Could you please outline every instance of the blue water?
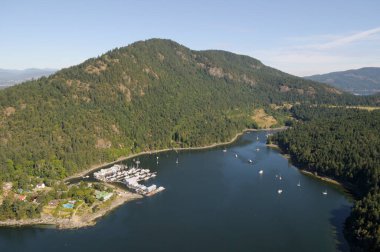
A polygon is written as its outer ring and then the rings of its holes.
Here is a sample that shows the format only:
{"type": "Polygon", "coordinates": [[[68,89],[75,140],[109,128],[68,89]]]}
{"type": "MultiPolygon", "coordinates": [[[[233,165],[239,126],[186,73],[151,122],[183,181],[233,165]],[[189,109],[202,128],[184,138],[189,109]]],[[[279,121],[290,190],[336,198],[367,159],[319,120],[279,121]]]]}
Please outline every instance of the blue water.
{"type": "Polygon", "coordinates": [[[344,251],[349,250],[342,234],[343,224],[350,211],[351,203],[341,188],[325,183],[302,174],[283,157],[280,153],[265,146],[265,132],[246,134],[232,145],[227,147],[227,153],[222,152],[223,147],[200,151],[170,152],[158,154],[160,162],[157,166],[155,155],[140,156],[141,166],[158,172],[158,176],[150,182],[166,187],[166,190],[154,196],[125,204],[100,220],[96,226],[78,230],[62,230],[26,227],[22,228],[0,228],[0,251],[150,251],[310,251],[344,251]],[[278,189],[283,189],[282,195],[277,193],[278,189]],[[248,159],[253,159],[253,165],[248,163],[248,159]],[[264,171],[262,175],[258,174],[260,169],[264,171]],[[178,156],[179,164],[174,163],[178,156]],[[327,189],[328,195],[322,194],[327,189]],[[296,186],[300,180],[301,187],[296,186]],[[255,140],[258,135],[261,141],[255,140]],[[258,146],[260,151],[255,151],[258,146]]]}

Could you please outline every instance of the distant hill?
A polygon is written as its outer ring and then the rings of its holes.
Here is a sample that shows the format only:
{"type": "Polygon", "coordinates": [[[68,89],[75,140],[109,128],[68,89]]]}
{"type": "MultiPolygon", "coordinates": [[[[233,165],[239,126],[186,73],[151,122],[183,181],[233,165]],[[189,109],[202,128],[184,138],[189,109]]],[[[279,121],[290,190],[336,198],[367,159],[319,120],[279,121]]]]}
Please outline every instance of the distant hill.
{"type": "Polygon", "coordinates": [[[17,84],[28,80],[35,79],[36,79],[43,76],[48,76],[57,71],[58,70],[52,69],[41,69],[32,68],[28,69],[22,70],[0,69],[0,89],[3,88],[17,84]]]}
{"type": "Polygon", "coordinates": [[[0,180],[16,180],[27,175],[55,179],[59,179],[95,164],[114,160],[122,156],[137,152],[182,146],[199,146],[228,140],[238,132],[247,127],[258,127],[258,121],[267,119],[272,123],[283,124],[283,105],[299,103],[357,104],[375,102],[369,97],[358,97],[338,90],[330,86],[290,75],[262,64],[259,60],[246,56],[216,50],[194,51],[170,40],[152,39],[134,43],[126,47],[118,48],[76,66],[61,70],[52,75],[0,90],[0,180]]]}
{"type": "Polygon", "coordinates": [[[305,77],[305,78],[316,81],[329,84],[335,87],[355,94],[364,95],[368,95],[380,92],[380,67],[368,67],[359,69],[343,71],[339,72],[335,72],[324,74],[309,76],[305,77]]]}

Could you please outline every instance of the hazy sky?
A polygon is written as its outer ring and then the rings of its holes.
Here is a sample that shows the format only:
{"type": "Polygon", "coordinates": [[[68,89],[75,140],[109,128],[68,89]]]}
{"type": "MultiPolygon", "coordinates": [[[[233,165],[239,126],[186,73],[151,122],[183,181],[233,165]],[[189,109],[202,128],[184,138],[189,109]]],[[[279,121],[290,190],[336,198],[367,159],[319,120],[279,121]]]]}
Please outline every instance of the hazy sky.
{"type": "Polygon", "coordinates": [[[0,0],[0,68],[19,69],[34,67],[43,68],[61,68],[80,63],[88,58],[97,56],[113,48],[127,45],[138,40],[143,40],[155,37],[172,39],[192,49],[221,49],[252,56],[271,66],[296,75],[305,75],[370,66],[380,66],[380,0],[346,0],[292,1],[282,0],[250,1],[236,0],[226,1],[196,0],[186,1],[174,0],[170,1],[150,0],[123,1],[109,0],[27,0],[23,1],[13,0],[0,0]]]}

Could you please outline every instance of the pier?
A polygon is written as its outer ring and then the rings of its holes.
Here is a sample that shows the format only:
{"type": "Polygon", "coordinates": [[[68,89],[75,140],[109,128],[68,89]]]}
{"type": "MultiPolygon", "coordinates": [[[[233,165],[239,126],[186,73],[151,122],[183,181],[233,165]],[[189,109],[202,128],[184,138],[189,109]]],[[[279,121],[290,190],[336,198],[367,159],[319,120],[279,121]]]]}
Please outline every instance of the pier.
{"type": "Polygon", "coordinates": [[[166,189],[162,186],[158,187],[154,184],[147,186],[139,183],[139,182],[148,180],[157,176],[157,172],[152,172],[148,169],[145,169],[133,167],[130,168],[126,165],[116,164],[109,168],[102,169],[94,173],[94,177],[100,181],[112,183],[117,182],[121,183],[125,185],[130,189],[142,195],[146,196],[150,196],[166,189]]]}

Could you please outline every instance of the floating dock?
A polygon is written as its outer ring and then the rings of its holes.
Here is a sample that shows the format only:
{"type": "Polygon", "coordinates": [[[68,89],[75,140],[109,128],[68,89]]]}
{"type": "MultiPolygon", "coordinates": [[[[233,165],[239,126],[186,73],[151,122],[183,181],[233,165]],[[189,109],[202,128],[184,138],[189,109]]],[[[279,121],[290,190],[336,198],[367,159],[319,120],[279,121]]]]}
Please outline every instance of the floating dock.
{"type": "Polygon", "coordinates": [[[139,182],[148,180],[157,176],[157,172],[152,172],[148,169],[137,168],[135,167],[128,168],[127,165],[121,165],[117,164],[109,168],[102,169],[94,173],[94,177],[99,180],[105,182],[117,182],[122,183],[130,189],[134,190],[135,192],[145,196],[150,196],[155,194],[166,189],[163,187],[158,187],[154,184],[147,186],[139,183],[139,182]]]}

